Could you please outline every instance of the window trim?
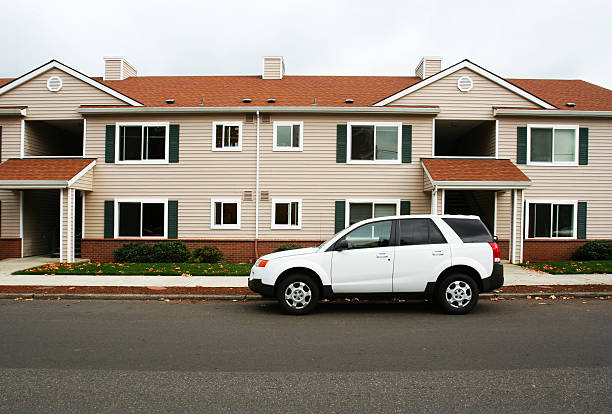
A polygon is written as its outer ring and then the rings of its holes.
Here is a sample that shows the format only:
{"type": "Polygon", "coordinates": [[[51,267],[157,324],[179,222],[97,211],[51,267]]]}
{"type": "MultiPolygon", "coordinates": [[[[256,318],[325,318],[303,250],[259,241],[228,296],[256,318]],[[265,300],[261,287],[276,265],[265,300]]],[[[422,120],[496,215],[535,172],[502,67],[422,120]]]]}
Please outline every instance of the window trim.
{"type": "Polygon", "coordinates": [[[230,198],[223,197],[219,198],[211,198],[210,209],[211,229],[232,229],[239,230],[241,225],[241,198],[230,198]],[[228,203],[237,203],[237,224],[215,224],[215,202],[228,203]]]}
{"type": "Polygon", "coordinates": [[[577,200],[557,199],[525,199],[525,214],[524,237],[525,240],[573,240],[577,239],[577,210],[578,202],[577,200]],[[529,226],[530,220],[529,212],[531,204],[551,204],[551,237],[529,237],[529,226]],[[556,204],[559,205],[573,205],[573,236],[569,237],[552,237],[552,220],[553,216],[552,211],[552,206],[556,204]]]}
{"type": "Polygon", "coordinates": [[[114,239],[167,239],[168,233],[168,198],[114,198],[114,239]],[[142,203],[155,203],[164,204],[164,232],[163,236],[119,236],[119,203],[134,203],[136,202],[141,203],[141,216],[140,231],[142,235],[142,203]]]}
{"type": "Polygon", "coordinates": [[[273,121],[273,151],[289,151],[287,152],[303,151],[303,143],[304,125],[303,121],[273,121]],[[293,125],[300,125],[300,145],[297,147],[285,147],[277,145],[277,126],[291,126],[292,136],[293,137],[293,125]]]}
{"type": "Polygon", "coordinates": [[[577,166],[579,157],[579,125],[548,124],[527,124],[527,165],[542,166],[577,166]],[[549,128],[553,130],[552,155],[552,162],[535,161],[531,161],[531,132],[532,128],[540,128],[547,129],[549,128]],[[555,132],[556,129],[574,130],[575,134],[574,157],[574,161],[560,161],[558,162],[554,160],[554,154],[555,132]]]}
{"type": "Polygon", "coordinates": [[[347,164],[402,164],[402,122],[347,122],[347,164]],[[381,126],[394,126],[398,128],[398,136],[397,140],[398,150],[398,155],[397,160],[354,160],[351,158],[352,150],[352,126],[375,126],[374,137],[374,149],[376,149],[376,127],[381,126]]]}
{"type": "MultiPolygon", "coordinates": [[[[275,230],[292,229],[302,229],[302,199],[294,198],[273,198],[271,204],[272,204],[271,211],[271,229],[275,230]],[[291,225],[289,219],[289,224],[275,224],[275,210],[276,204],[282,204],[293,203],[298,202],[298,225],[291,225]]],[[[289,212],[289,218],[291,213],[289,212]]]]}
{"type": "Polygon", "coordinates": [[[228,120],[226,121],[213,121],[212,126],[212,151],[221,151],[238,152],[242,151],[243,127],[242,121],[228,120]],[[220,148],[216,147],[216,128],[218,125],[227,126],[238,126],[238,146],[234,147],[227,147],[223,146],[220,148]]]}
{"type": "Polygon", "coordinates": [[[170,122],[117,122],[115,125],[115,162],[119,164],[169,164],[169,130],[170,122]],[[165,127],[165,158],[157,160],[120,160],[119,154],[120,142],[120,126],[141,126],[143,132],[145,127],[157,126],[160,127],[165,127]]]}
{"type": "Polygon", "coordinates": [[[345,202],[346,207],[345,214],[345,228],[349,228],[350,216],[350,205],[357,203],[372,203],[372,219],[374,216],[374,204],[396,204],[396,212],[395,216],[399,216],[400,206],[400,199],[346,199],[345,202]]]}

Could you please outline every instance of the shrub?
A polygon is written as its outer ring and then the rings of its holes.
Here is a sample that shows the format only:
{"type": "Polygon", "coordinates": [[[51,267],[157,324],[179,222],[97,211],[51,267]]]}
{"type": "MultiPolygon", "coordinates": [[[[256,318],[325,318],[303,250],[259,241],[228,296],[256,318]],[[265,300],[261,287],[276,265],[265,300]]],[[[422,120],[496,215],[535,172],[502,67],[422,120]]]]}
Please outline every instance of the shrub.
{"type": "Polygon", "coordinates": [[[121,263],[181,263],[186,262],[189,258],[189,252],[185,244],[179,241],[172,241],[170,242],[161,242],[153,244],[141,243],[129,243],[122,246],[114,251],[114,261],[121,263]]]}
{"type": "Polygon", "coordinates": [[[224,255],[223,251],[219,248],[215,246],[202,246],[191,251],[191,261],[195,263],[215,263],[220,262],[224,260],[224,255]]]}
{"type": "Polygon", "coordinates": [[[588,241],[583,245],[576,250],[572,255],[572,260],[612,260],[612,243],[607,241],[588,241]]]}
{"type": "Polygon", "coordinates": [[[302,248],[302,246],[296,243],[284,243],[280,245],[279,246],[275,251],[275,252],[279,252],[289,250],[298,249],[302,248]]]}

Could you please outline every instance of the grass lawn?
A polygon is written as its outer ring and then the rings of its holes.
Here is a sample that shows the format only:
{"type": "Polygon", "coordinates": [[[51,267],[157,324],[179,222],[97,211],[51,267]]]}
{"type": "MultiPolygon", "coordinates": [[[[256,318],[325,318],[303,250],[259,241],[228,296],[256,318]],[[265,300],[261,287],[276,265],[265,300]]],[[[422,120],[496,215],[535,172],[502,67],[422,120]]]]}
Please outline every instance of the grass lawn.
{"type": "Polygon", "coordinates": [[[143,275],[202,276],[247,276],[249,275],[252,264],[218,263],[211,264],[199,263],[86,263],[72,264],[66,263],[62,264],[54,263],[31,268],[12,273],[18,275],[40,274],[47,275],[69,275],[73,274],[77,275],[81,274],[94,275],[143,275]]]}
{"type": "Polygon", "coordinates": [[[553,274],[579,274],[602,273],[612,273],[612,260],[596,260],[592,261],[577,261],[555,262],[533,263],[522,263],[519,265],[527,268],[553,274]]]}

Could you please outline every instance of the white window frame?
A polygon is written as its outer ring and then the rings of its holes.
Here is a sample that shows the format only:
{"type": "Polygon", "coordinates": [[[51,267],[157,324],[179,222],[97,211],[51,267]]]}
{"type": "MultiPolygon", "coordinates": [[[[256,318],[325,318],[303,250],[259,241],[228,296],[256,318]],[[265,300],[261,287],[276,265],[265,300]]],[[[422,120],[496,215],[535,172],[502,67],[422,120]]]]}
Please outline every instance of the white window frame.
{"type": "Polygon", "coordinates": [[[577,125],[544,124],[527,124],[527,164],[537,166],[578,166],[579,150],[579,126],[577,125]],[[553,134],[552,135],[553,139],[552,146],[552,162],[531,161],[531,132],[532,128],[552,129],[553,134]],[[573,162],[563,161],[559,162],[554,160],[555,136],[555,130],[557,129],[574,130],[575,136],[574,154],[575,158],[573,162]]]}
{"type": "Polygon", "coordinates": [[[114,198],[114,239],[167,239],[168,231],[168,198],[114,198]],[[136,202],[141,203],[141,217],[140,230],[142,235],[142,203],[155,203],[164,204],[164,232],[163,236],[119,236],[119,203],[133,203],[136,202]]]}
{"type": "Polygon", "coordinates": [[[525,240],[568,240],[577,239],[577,212],[578,200],[540,199],[526,199],[524,235],[525,240]],[[551,237],[529,237],[529,228],[530,218],[529,213],[531,204],[551,204],[551,237]],[[556,237],[552,236],[552,231],[553,227],[552,218],[553,218],[552,209],[554,204],[561,205],[573,205],[573,237],[556,237]]]}
{"type": "Polygon", "coordinates": [[[303,145],[304,125],[303,121],[273,121],[273,151],[303,151],[303,145]],[[286,147],[277,145],[277,126],[291,126],[291,136],[293,136],[293,125],[300,125],[299,147],[286,147]]]}
{"type": "Polygon", "coordinates": [[[349,228],[350,216],[350,208],[351,204],[362,203],[372,203],[372,219],[374,216],[374,209],[376,204],[396,204],[396,216],[399,215],[400,209],[400,199],[346,199],[345,202],[346,207],[345,214],[345,228],[349,228]]]}
{"type": "Polygon", "coordinates": [[[347,122],[347,164],[402,164],[402,122],[347,122]],[[352,152],[352,126],[375,126],[374,135],[374,150],[376,150],[376,127],[381,126],[394,126],[398,128],[398,136],[397,140],[398,150],[398,156],[397,160],[352,160],[351,156],[352,152]]]}
{"type": "Polygon", "coordinates": [[[276,198],[272,199],[271,222],[271,229],[301,229],[302,223],[302,199],[292,198],[276,198]],[[298,202],[298,224],[294,225],[290,224],[291,211],[288,212],[289,216],[289,223],[285,225],[286,224],[276,224],[275,220],[276,216],[275,217],[276,204],[289,204],[298,202]]]}
{"type": "Polygon", "coordinates": [[[115,129],[115,162],[119,164],[169,164],[169,122],[117,122],[115,129]],[[121,138],[120,135],[120,126],[142,126],[142,138],[141,158],[144,154],[144,127],[165,127],[165,158],[157,160],[148,160],[144,159],[138,160],[120,160],[119,153],[120,146],[119,143],[121,138]]]}
{"type": "Polygon", "coordinates": [[[241,198],[212,198],[210,206],[211,229],[235,229],[239,230],[241,225],[241,198]],[[215,202],[227,203],[233,203],[237,204],[237,224],[215,224],[215,202]]]}
{"type": "MultiPolygon", "coordinates": [[[[242,147],[243,129],[242,121],[214,121],[212,127],[212,151],[242,151],[242,147]],[[216,130],[218,125],[227,126],[238,126],[239,130],[238,139],[238,146],[234,147],[227,147],[223,146],[220,148],[216,148],[216,130]]],[[[223,138],[222,140],[222,146],[223,144],[223,138]]]]}

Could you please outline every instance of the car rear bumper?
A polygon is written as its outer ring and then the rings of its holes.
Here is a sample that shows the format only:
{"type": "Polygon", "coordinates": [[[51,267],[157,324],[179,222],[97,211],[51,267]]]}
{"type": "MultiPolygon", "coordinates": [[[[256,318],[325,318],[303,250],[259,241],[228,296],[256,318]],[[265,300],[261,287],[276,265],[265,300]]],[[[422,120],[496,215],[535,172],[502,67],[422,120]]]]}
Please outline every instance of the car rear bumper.
{"type": "Polygon", "coordinates": [[[274,297],[274,286],[262,283],[261,279],[249,279],[248,285],[251,290],[262,295],[264,297],[270,297],[270,298],[274,297]]]}
{"type": "Polygon", "coordinates": [[[497,289],[503,286],[504,281],[503,268],[503,264],[499,263],[494,263],[493,270],[491,276],[487,278],[482,280],[482,292],[489,292],[493,290],[497,289]]]}

